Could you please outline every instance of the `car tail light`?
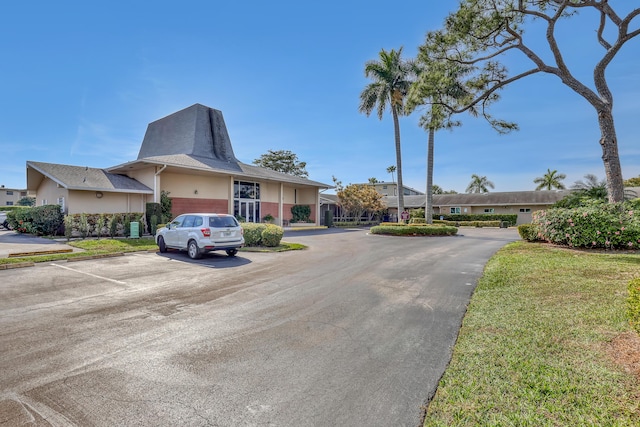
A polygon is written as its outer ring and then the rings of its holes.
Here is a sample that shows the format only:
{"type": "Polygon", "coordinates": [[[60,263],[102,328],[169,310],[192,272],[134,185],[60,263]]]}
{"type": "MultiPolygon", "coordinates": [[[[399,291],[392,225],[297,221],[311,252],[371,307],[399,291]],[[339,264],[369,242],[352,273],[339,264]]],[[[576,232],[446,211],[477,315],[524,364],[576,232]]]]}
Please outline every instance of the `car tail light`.
{"type": "Polygon", "coordinates": [[[202,228],[201,231],[204,237],[209,237],[211,236],[211,232],[210,228],[202,228]]]}

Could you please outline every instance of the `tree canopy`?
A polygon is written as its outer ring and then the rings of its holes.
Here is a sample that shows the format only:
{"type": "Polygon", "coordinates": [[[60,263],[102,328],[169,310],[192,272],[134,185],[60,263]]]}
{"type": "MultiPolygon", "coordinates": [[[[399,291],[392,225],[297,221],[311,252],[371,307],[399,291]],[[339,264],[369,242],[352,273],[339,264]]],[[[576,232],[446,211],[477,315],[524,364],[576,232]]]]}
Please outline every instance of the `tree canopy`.
{"type": "Polygon", "coordinates": [[[288,150],[268,150],[267,154],[262,154],[259,158],[254,160],[252,164],[262,167],[287,174],[305,178],[309,176],[306,170],[306,162],[299,161],[297,155],[288,150]]]}
{"type": "Polygon", "coordinates": [[[548,169],[544,176],[535,178],[533,182],[536,184],[538,184],[535,190],[537,191],[545,189],[547,190],[558,189],[564,189],[566,188],[561,181],[566,179],[566,174],[558,173],[557,169],[552,171],[548,169]]]}
{"type": "Polygon", "coordinates": [[[488,180],[486,176],[480,176],[476,174],[471,175],[472,180],[467,187],[466,190],[467,193],[485,193],[489,192],[488,188],[495,188],[494,183],[488,180]]]}
{"type": "Polygon", "coordinates": [[[350,184],[345,187],[334,176],[333,178],[336,188],[336,192],[338,199],[338,203],[341,209],[342,217],[350,217],[359,220],[362,216],[367,215],[368,219],[372,220],[375,214],[380,212],[386,208],[382,201],[382,196],[379,192],[375,190],[374,186],[365,184],[350,184]]]}
{"type": "Polygon", "coordinates": [[[419,61],[440,65],[438,73],[430,75],[431,80],[438,82],[463,71],[465,75],[462,89],[466,94],[452,102],[447,92],[429,92],[431,103],[443,106],[451,114],[466,111],[483,116],[496,129],[502,132],[517,129],[516,125],[491,117],[488,106],[499,99],[499,91],[511,83],[539,73],[554,76],[594,107],[600,130],[600,142],[610,202],[621,202],[623,198],[623,183],[613,113],[613,95],[610,90],[605,75],[607,68],[624,45],[640,33],[640,29],[631,27],[634,20],[640,13],[640,9],[629,5],[633,2],[616,2],[615,10],[610,1],[582,0],[461,0],[458,10],[447,17],[442,30],[428,32],[425,43],[420,47],[419,61]],[[560,38],[565,29],[559,25],[579,12],[594,12],[600,18],[594,21],[593,30],[582,35],[585,41],[592,40],[596,46],[600,46],[602,54],[592,70],[572,69],[565,59],[560,38]],[[526,65],[511,74],[506,66],[506,62],[526,65]],[[577,76],[594,76],[590,85],[577,76]]]}

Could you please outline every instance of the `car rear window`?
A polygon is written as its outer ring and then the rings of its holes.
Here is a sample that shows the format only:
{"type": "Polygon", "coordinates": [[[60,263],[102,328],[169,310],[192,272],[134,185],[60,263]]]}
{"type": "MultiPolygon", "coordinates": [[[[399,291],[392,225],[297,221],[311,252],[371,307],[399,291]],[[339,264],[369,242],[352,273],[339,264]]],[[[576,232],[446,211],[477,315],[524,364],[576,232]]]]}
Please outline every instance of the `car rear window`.
{"type": "Polygon", "coordinates": [[[238,225],[237,222],[234,217],[230,216],[225,216],[221,217],[210,217],[209,219],[209,223],[210,227],[235,227],[238,225]]]}

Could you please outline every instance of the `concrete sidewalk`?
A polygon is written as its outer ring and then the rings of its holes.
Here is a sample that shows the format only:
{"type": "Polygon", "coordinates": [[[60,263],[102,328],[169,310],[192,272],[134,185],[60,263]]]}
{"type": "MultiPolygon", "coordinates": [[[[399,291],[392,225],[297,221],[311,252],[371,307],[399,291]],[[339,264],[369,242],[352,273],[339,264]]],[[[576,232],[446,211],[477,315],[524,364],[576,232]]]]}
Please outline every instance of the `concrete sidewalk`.
{"type": "Polygon", "coordinates": [[[24,234],[17,233],[17,232],[4,229],[0,231],[0,258],[7,258],[11,254],[21,254],[25,253],[33,255],[42,252],[47,253],[54,252],[52,253],[67,251],[71,250],[76,252],[81,250],[73,247],[61,242],[51,239],[24,234]]]}

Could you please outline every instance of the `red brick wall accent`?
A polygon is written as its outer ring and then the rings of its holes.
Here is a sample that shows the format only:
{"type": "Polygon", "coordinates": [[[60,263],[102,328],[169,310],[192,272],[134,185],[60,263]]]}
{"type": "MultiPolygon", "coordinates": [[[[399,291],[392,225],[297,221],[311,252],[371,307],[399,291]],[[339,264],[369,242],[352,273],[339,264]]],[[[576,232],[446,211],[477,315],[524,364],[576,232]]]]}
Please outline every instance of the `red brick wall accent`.
{"type": "Polygon", "coordinates": [[[228,201],[225,199],[203,199],[181,198],[172,198],[172,214],[174,217],[184,213],[228,213],[228,201]]]}
{"type": "MultiPolygon", "coordinates": [[[[278,203],[272,202],[261,202],[260,205],[260,212],[261,218],[264,218],[267,214],[271,214],[274,218],[278,218],[279,216],[278,207],[278,203]]],[[[286,215],[285,218],[286,220],[286,215]]]]}

